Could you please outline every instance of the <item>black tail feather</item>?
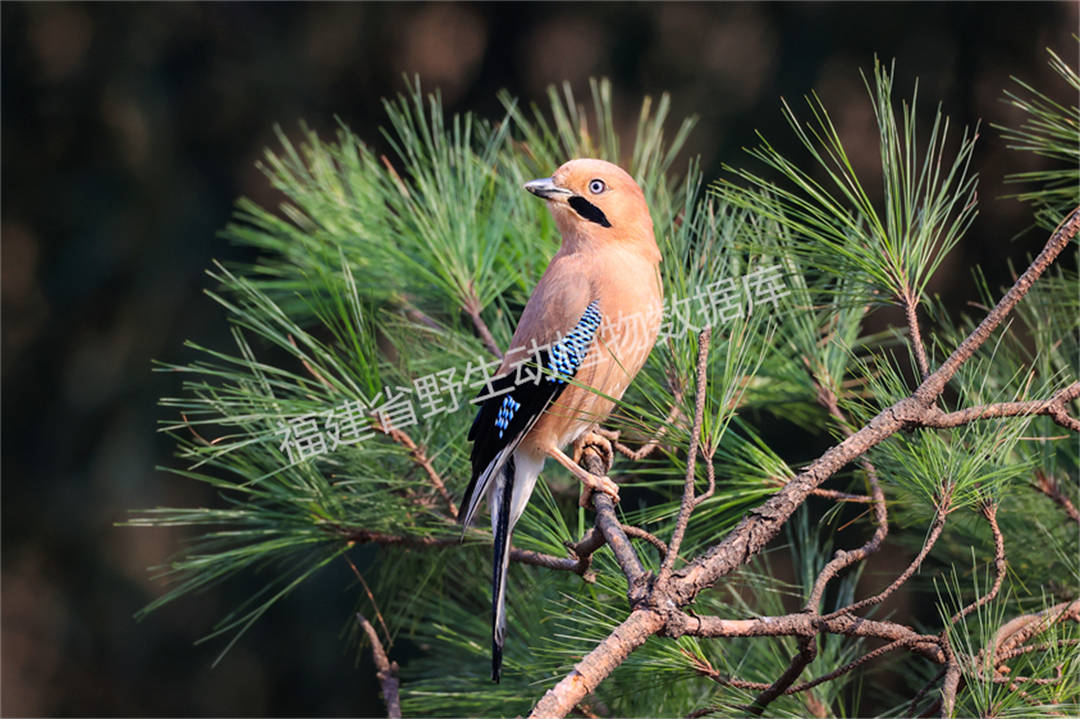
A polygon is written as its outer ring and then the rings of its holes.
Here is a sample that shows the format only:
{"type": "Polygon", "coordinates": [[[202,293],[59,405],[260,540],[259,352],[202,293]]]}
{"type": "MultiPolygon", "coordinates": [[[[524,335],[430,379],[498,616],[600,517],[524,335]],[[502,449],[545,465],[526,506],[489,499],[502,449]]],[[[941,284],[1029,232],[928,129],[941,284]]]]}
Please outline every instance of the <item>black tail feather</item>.
{"type": "Polygon", "coordinates": [[[492,645],[492,680],[496,683],[500,683],[501,675],[502,653],[502,646],[497,642],[493,640],[492,645]]]}
{"type": "Polygon", "coordinates": [[[500,625],[505,629],[505,588],[510,540],[510,515],[514,483],[515,465],[512,455],[503,467],[502,480],[496,484],[497,496],[493,497],[499,508],[494,535],[493,551],[492,610],[492,681],[500,682],[504,637],[500,625]]]}

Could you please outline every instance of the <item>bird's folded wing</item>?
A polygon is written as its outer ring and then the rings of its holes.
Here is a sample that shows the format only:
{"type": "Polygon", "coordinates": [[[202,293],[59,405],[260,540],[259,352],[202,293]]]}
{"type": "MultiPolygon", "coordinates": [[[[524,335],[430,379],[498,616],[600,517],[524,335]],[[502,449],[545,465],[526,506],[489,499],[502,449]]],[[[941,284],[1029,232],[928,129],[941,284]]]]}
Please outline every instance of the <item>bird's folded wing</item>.
{"type": "Polygon", "coordinates": [[[491,477],[496,475],[510,455],[547,408],[565,389],[567,380],[573,377],[584,360],[598,332],[602,317],[596,300],[590,303],[577,323],[558,340],[545,347],[541,347],[518,368],[496,378],[481,390],[481,395],[489,395],[480,408],[467,436],[473,443],[471,455],[472,477],[464,497],[463,525],[469,526],[491,477]]]}

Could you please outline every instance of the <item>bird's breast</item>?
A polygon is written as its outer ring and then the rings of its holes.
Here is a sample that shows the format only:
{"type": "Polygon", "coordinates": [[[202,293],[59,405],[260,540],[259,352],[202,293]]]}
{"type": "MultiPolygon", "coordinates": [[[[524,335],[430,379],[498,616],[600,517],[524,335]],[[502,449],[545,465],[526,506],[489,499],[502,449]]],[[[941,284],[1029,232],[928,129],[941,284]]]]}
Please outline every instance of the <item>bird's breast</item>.
{"type": "Polygon", "coordinates": [[[662,291],[658,273],[654,265],[646,268],[631,268],[636,271],[605,273],[603,281],[592,289],[599,299],[602,321],[598,335],[570,385],[551,406],[530,433],[527,443],[533,451],[540,453],[553,446],[563,448],[591,426],[604,420],[610,413],[616,400],[621,398],[646,360],[654,344],[662,318],[662,291]]]}

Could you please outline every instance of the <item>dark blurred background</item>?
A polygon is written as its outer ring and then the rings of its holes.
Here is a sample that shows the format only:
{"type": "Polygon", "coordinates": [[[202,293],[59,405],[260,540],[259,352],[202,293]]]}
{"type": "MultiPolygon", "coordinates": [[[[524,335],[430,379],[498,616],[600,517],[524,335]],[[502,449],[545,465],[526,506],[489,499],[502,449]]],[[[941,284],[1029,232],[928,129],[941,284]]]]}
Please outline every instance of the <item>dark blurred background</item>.
{"type": "Polygon", "coordinates": [[[340,637],[355,599],[345,567],[333,568],[274,608],[214,669],[210,666],[222,643],[192,644],[251,588],[234,586],[184,600],[137,624],[131,615],[163,591],[145,570],[179,549],[182,533],[116,528],[132,508],[214,501],[194,484],[154,470],[173,463],[169,439],[155,433],[158,397],[179,392],[176,376],[151,373],[151,358],[179,363],[191,358],[183,339],[223,348],[228,344],[223,317],[201,293],[210,259],[242,259],[245,253],[217,238],[238,195],[273,204],[278,200],[254,166],[278,122],[293,136],[301,119],[329,134],[337,118],[378,145],[382,98],[403,90],[402,73],[419,73],[426,89],[440,88],[447,109],[498,116],[497,89],[542,102],[546,85],[567,79],[584,98],[590,75],[613,79],[621,127],[631,128],[642,94],[671,91],[676,119],[693,112],[701,116],[687,154],[701,154],[708,180],[718,176],[722,162],[744,162],[740,148],[755,143],[754,129],[790,148],[778,109],[781,95],[794,101],[816,88],[864,170],[878,162],[870,108],[857,70],[872,68],[874,54],[897,61],[897,89],[904,98],[918,75],[925,119],[937,101],[959,126],[984,121],[974,165],[981,175],[979,219],[931,287],[957,306],[974,297],[967,267],[980,262],[996,284],[1008,280],[1007,258],[1019,262],[1042,242],[1022,204],[1003,199],[1002,174],[1036,167],[1034,158],[1006,150],[989,122],[1016,123],[1017,113],[999,100],[1011,74],[1050,91],[1062,102],[1076,102],[1046,66],[1048,46],[1076,66],[1078,3],[801,4],[10,4],[0,6],[2,33],[2,662],[0,714],[11,715],[374,715],[382,712],[370,666],[357,666],[340,637]]]}

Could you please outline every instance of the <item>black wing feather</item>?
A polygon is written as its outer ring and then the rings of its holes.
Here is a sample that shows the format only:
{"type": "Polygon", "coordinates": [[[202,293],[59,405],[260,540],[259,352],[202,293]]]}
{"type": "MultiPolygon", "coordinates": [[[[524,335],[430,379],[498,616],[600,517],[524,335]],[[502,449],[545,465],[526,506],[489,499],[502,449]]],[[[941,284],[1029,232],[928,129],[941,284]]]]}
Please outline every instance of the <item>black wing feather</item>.
{"type": "Polygon", "coordinates": [[[551,345],[538,350],[533,361],[540,366],[528,381],[517,384],[519,372],[512,371],[493,379],[490,385],[483,388],[478,396],[491,395],[480,407],[468,433],[468,439],[473,442],[471,453],[472,477],[464,496],[463,505],[469,507],[479,477],[502,450],[517,441],[522,434],[527,431],[541,414],[567,388],[566,379],[573,377],[583,361],[602,320],[596,300],[589,304],[579,321],[566,336],[551,345]],[[538,375],[541,368],[545,374],[538,375]]]}

